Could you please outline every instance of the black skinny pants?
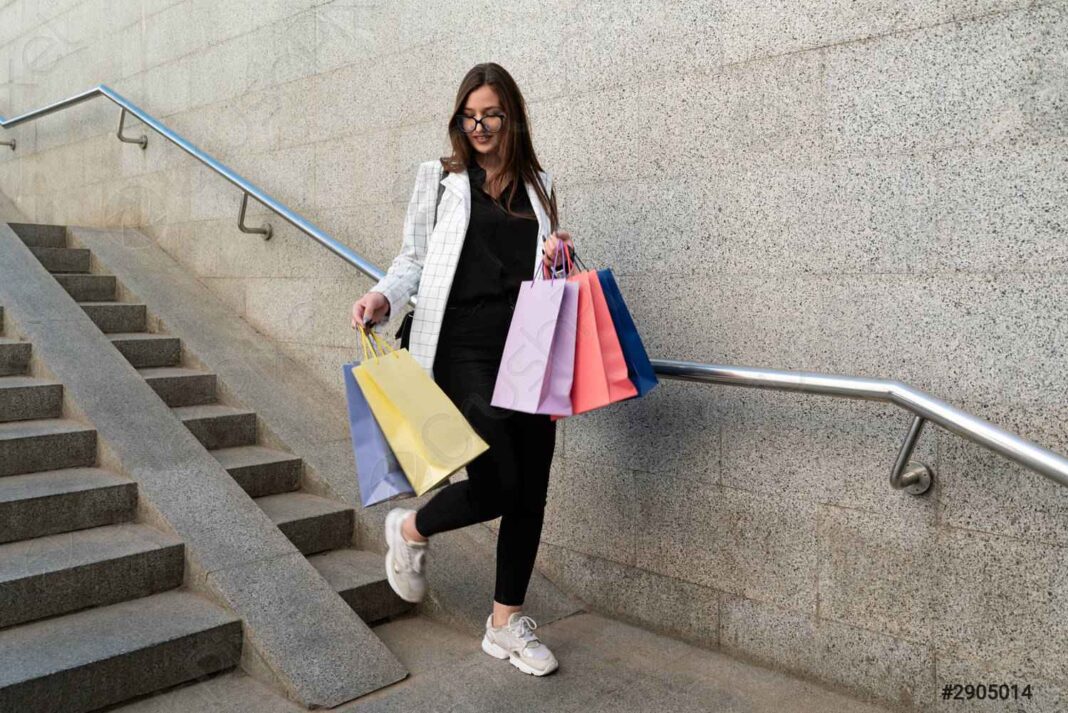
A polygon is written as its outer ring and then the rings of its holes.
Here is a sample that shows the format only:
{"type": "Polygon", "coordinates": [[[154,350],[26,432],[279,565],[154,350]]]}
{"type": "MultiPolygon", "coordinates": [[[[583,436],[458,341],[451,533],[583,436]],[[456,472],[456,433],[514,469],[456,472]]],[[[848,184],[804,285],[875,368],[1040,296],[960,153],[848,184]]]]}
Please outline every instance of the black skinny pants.
{"type": "Polygon", "coordinates": [[[414,525],[423,537],[501,517],[497,546],[495,601],[504,605],[522,605],[540,542],[551,462],[555,444],[555,422],[547,415],[529,414],[496,407],[490,404],[513,307],[511,301],[499,300],[446,310],[433,368],[435,380],[490,447],[466,466],[468,479],[439,488],[435,496],[416,512],[414,525]]]}

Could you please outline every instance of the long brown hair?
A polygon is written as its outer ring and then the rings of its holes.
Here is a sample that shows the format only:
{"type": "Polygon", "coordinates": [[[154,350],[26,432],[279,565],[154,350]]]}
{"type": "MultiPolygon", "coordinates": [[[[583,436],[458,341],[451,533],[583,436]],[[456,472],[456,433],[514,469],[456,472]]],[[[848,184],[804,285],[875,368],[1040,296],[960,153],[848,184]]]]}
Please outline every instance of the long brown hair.
{"type": "Polygon", "coordinates": [[[490,85],[498,95],[506,118],[498,147],[502,168],[498,176],[512,178],[508,195],[503,204],[510,215],[523,215],[511,211],[510,207],[520,183],[529,181],[550,218],[551,230],[555,231],[559,223],[554,189],[548,196],[536,173],[543,170],[537,158],[532,144],[530,127],[524,98],[512,76],[500,64],[489,62],[475,65],[466,73],[457,92],[454,110],[448,121],[448,132],[453,154],[440,159],[444,169],[451,173],[465,170],[473,154],[473,150],[466,136],[457,126],[456,115],[462,112],[471,92],[484,85],[490,85]]]}

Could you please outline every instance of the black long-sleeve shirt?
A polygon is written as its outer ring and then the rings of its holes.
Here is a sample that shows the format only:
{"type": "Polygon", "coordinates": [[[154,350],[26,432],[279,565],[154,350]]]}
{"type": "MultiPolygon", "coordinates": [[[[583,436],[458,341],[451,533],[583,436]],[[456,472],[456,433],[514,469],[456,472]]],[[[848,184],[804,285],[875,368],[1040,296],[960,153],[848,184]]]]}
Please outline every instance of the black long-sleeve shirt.
{"type": "Polygon", "coordinates": [[[445,308],[471,306],[481,301],[507,300],[514,304],[522,281],[532,279],[538,231],[538,225],[524,183],[519,181],[511,208],[514,212],[530,215],[528,219],[509,215],[502,206],[512,187],[507,185],[497,201],[482,189],[487,173],[472,156],[468,165],[471,199],[471,217],[445,308]]]}

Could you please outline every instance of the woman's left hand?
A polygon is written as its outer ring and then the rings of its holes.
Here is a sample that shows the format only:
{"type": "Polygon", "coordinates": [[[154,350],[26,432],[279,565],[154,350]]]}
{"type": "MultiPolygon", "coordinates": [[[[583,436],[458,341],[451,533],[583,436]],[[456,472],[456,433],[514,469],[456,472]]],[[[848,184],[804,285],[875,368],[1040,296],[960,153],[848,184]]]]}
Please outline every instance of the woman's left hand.
{"type": "Polygon", "coordinates": [[[564,230],[556,230],[544,241],[544,262],[549,268],[553,267],[556,251],[561,243],[565,245],[570,250],[574,248],[571,242],[571,236],[569,232],[564,230]]]}

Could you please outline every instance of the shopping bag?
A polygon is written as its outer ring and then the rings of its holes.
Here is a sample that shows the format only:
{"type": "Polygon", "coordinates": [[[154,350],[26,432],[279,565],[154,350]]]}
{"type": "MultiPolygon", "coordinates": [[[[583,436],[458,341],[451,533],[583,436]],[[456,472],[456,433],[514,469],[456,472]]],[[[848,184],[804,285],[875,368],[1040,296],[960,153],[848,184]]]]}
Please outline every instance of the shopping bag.
{"type": "MultiPolygon", "coordinates": [[[[636,396],[637,388],[630,379],[618,336],[596,271],[588,270],[576,256],[579,266],[584,269],[569,276],[568,280],[579,284],[574,376],[571,394],[572,414],[578,414],[636,396]]],[[[553,414],[552,419],[557,420],[567,414],[553,414]]]]}
{"type": "Polygon", "coordinates": [[[563,279],[538,279],[537,272],[533,279],[521,283],[506,339],[491,401],[493,406],[529,413],[571,413],[570,393],[573,373],[578,286],[563,279]]]}
{"type": "Polygon", "coordinates": [[[474,430],[449,398],[410,354],[406,348],[394,350],[373,331],[360,329],[361,338],[373,339],[380,352],[353,368],[353,374],[376,420],[415,493],[420,496],[437,485],[490,447],[474,430]]]}
{"type": "Polygon", "coordinates": [[[370,356],[365,342],[361,339],[364,355],[363,360],[346,364],[342,368],[347,398],[350,427],[360,498],[363,506],[367,507],[382,502],[415,494],[404,474],[356,381],[352,370],[370,356]]]}
{"type": "Polygon", "coordinates": [[[635,385],[638,397],[643,396],[658,384],[658,380],[636,328],[611,269],[604,268],[597,271],[601,288],[620,342],[629,380],[635,385]]]}
{"type": "Polygon", "coordinates": [[[596,272],[587,270],[568,277],[580,286],[578,306],[574,374],[571,395],[572,413],[577,414],[592,410],[637,395],[637,389],[627,376],[627,370],[620,345],[596,272]]]}
{"type": "Polygon", "coordinates": [[[587,272],[598,335],[609,393],[609,402],[615,402],[637,396],[637,388],[630,380],[619,337],[614,323],[596,271],[591,270],[587,272]]]}

